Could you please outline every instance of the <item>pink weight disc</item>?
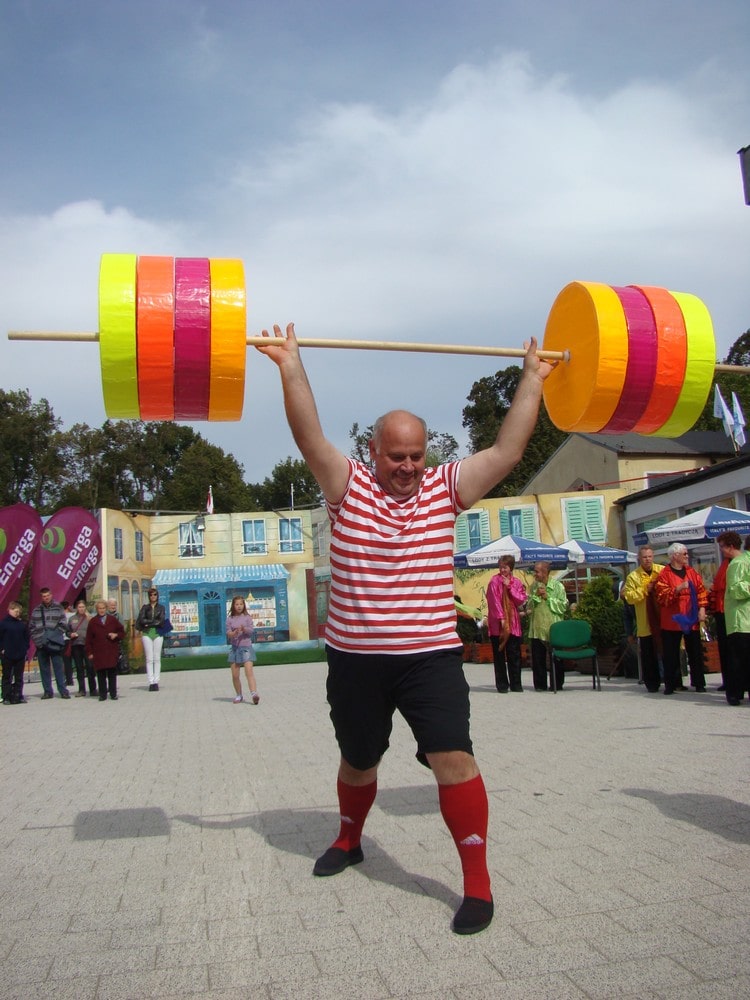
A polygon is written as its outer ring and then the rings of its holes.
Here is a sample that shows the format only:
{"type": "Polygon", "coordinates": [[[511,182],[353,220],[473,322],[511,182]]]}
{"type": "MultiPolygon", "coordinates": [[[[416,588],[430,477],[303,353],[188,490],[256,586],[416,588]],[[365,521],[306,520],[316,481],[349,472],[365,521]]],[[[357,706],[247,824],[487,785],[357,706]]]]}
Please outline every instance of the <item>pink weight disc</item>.
{"type": "Polygon", "coordinates": [[[211,334],[210,283],[209,259],[205,258],[175,258],[175,316],[174,339],[175,377],[175,420],[208,420],[209,410],[211,334]]]}
{"type": "Polygon", "coordinates": [[[647,297],[637,288],[612,286],[622,303],[628,330],[628,358],[624,384],[619,402],[609,422],[602,428],[601,433],[626,433],[631,431],[644,412],[651,396],[656,375],[658,344],[658,337],[655,318],[647,297]]]}

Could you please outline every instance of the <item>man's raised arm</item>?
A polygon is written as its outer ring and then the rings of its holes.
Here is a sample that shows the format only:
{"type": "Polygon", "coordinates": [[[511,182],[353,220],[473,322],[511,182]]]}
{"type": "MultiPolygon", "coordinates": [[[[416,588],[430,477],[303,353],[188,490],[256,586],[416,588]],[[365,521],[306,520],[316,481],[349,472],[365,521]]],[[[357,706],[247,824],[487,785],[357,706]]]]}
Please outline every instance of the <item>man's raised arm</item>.
{"type": "Polygon", "coordinates": [[[508,411],[501,425],[493,445],[464,459],[461,464],[459,492],[463,505],[468,508],[485,496],[494,486],[508,475],[521,459],[537,421],[542,395],[543,382],[555,367],[537,356],[537,339],[533,338],[524,344],[526,351],[521,378],[508,411]]]}
{"type": "Polygon", "coordinates": [[[270,337],[266,330],[262,331],[263,336],[269,338],[268,346],[258,346],[257,350],[269,357],[279,368],[288,423],[297,446],[328,501],[336,503],[342,499],[349,479],[349,464],[347,458],[324,436],[312,390],[301,359],[293,325],[289,323],[284,336],[278,324],[273,326],[274,336],[270,337]]]}

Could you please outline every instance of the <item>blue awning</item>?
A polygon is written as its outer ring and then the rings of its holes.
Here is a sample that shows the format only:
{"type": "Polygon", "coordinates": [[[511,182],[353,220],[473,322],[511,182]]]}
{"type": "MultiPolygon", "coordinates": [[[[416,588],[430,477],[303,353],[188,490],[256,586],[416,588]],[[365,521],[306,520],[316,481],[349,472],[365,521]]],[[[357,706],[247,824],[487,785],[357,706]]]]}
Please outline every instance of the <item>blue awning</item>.
{"type": "Polygon", "coordinates": [[[290,573],[283,564],[254,565],[209,566],[159,570],[154,574],[153,584],[157,587],[199,586],[209,584],[252,584],[290,578],[290,573]]]}

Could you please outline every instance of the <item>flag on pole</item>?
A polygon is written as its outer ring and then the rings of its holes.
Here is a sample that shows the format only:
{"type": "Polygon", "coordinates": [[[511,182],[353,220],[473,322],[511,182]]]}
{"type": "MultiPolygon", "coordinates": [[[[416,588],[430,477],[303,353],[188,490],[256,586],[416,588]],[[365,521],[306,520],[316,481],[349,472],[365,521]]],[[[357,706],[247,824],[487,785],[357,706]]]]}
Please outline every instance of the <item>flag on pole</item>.
{"type": "Polygon", "coordinates": [[[213,514],[214,510],[214,503],[212,490],[212,486],[209,486],[207,498],[206,503],[206,513],[213,514]]]}
{"type": "Polygon", "coordinates": [[[737,448],[743,447],[746,442],[745,428],[746,424],[745,418],[738,399],[735,392],[732,393],[733,416],[735,430],[734,431],[734,438],[737,448]]]}
{"type": "Polygon", "coordinates": [[[722,420],[726,435],[734,442],[734,427],[735,423],[733,415],[729,409],[723,397],[717,382],[715,388],[713,414],[714,417],[722,420]]]}

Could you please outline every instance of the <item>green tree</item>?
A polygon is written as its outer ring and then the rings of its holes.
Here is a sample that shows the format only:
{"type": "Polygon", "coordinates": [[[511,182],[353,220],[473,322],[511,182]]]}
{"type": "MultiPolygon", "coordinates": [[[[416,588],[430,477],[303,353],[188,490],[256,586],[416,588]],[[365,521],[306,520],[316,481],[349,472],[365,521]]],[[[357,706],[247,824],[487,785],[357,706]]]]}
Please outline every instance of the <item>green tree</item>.
{"type": "MultiPolygon", "coordinates": [[[[732,409],[732,392],[736,394],[746,419],[750,413],[750,379],[747,374],[736,372],[718,372],[716,376],[704,408],[693,429],[717,431],[723,430],[722,420],[713,416],[715,385],[718,385],[722,395],[730,410],[732,409]]],[[[733,343],[723,363],[750,367],[750,330],[748,330],[733,343]]],[[[750,440],[750,431],[746,430],[746,435],[750,440]]]]}
{"type": "Polygon", "coordinates": [[[304,461],[289,456],[274,467],[271,474],[260,484],[250,485],[249,490],[254,506],[249,509],[267,510],[288,509],[293,506],[298,508],[318,506],[322,501],[321,491],[308,466],[304,461]]]}
{"type": "MultiPolygon", "coordinates": [[[[474,383],[467,398],[469,405],[463,409],[463,426],[468,430],[471,452],[475,453],[492,445],[507,413],[521,378],[522,370],[519,366],[510,366],[490,376],[483,377],[474,383]]],[[[568,435],[554,426],[548,416],[546,410],[542,407],[533,433],[528,444],[522,460],[509,476],[487,494],[491,497],[496,497],[520,495],[525,484],[563,442],[568,435]]]]}
{"type": "Polygon", "coordinates": [[[34,404],[28,390],[6,391],[0,389],[0,505],[5,506],[20,502],[27,503],[43,513],[51,513],[57,505],[60,478],[63,471],[63,460],[60,447],[60,422],[46,398],[34,404]]]}
{"type": "Polygon", "coordinates": [[[213,486],[215,513],[228,513],[252,509],[252,490],[244,480],[244,468],[234,457],[225,453],[220,447],[210,444],[199,436],[181,455],[172,477],[162,485],[160,509],[199,512],[205,510],[208,487],[213,486]]]}

